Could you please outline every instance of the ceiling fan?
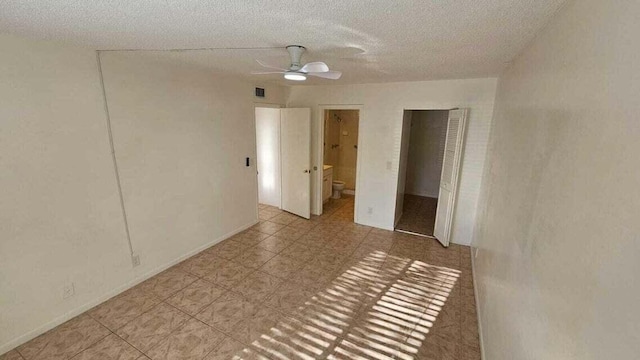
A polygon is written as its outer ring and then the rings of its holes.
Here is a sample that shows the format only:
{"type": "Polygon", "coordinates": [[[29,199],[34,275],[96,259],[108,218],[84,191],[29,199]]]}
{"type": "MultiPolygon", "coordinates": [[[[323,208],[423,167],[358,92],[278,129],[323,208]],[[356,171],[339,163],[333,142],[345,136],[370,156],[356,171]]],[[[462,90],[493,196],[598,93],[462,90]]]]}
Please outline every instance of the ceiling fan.
{"type": "Polygon", "coordinates": [[[290,55],[291,61],[290,68],[286,69],[266,64],[258,60],[255,60],[262,66],[269,69],[278,70],[276,71],[252,72],[252,74],[284,74],[285,79],[297,81],[303,81],[307,79],[307,76],[312,76],[329,79],[336,80],[341,77],[342,73],[338,71],[331,71],[327,65],[323,62],[313,62],[301,65],[301,58],[306,48],[298,45],[291,45],[286,47],[286,48],[290,55]]]}

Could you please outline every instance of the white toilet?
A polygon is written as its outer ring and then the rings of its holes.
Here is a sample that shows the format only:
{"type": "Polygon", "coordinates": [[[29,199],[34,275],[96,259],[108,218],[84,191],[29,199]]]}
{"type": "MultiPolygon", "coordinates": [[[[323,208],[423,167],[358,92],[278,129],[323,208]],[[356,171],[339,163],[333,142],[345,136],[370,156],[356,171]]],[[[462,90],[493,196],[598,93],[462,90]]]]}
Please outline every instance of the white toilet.
{"type": "Polygon", "coordinates": [[[332,185],[333,193],[332,198],[335,199],[340,199],[341,197],[341,192],[344,190],[345,186],[345,182],[335,180],[337,181],[333,181],[332,185]]]}

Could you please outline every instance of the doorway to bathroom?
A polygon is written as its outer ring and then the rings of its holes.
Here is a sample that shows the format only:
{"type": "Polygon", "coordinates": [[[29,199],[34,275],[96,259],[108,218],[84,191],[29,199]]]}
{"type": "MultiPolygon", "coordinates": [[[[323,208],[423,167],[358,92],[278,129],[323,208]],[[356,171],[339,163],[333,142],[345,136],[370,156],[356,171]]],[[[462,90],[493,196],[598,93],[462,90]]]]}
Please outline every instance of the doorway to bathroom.
{"type": "Polygon", "coordinates": [[[401,143],[395,218],[395,230],[435,238],[448,247],[456,198],[457,182],[464,139],[464,133],[467,109],[454,109],[452,110],[405,110],[402,123],[401,143]]]}
{"type": "Polygon", "coordinates": [[[358,163],[358,148],[360,113],[360,108],[324,108],[321,113],[322,155],[322,179],[320,188],[321,192],[321,212],[323,216],[335,216],[353,219],[355,222],[358,163]]]}

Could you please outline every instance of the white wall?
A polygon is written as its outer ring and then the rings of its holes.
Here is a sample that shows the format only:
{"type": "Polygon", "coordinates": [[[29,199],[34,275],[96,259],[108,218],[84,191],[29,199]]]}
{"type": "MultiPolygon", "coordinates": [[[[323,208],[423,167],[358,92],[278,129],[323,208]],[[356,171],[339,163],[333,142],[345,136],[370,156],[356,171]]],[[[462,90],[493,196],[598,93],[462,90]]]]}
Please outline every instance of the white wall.
{"type": "Polygon", "coordinates": [[[0,111],[0,235],[0,353],[7,351],[31,332],[121,285],[130,278],[131,265],[111,156],[95,52],[63,47],[50,43],[28,41],[0,34],[0,97],[2,103],[0,111]],[[73,281],[77,295],[63,302],[63,286],[73,281]]]}
{"type": "Polygon", "coordinates": [[[187,251],[198,248],[230,233],[253,224],[257,218],[257,192],[255,126],[255,112],[252,95],[254,90],[251,84],[219,76],[203,70],[182,65],[156,62],[133,52],[101,52],[102,68],[126,210],[134,251],[140,255],[143,270],[174,260],[187,251]],[[246,168],[245,157],[252,158],[251,166],[246,168]]]}
{"type": "MultiPolygon", "coordinates": [[[[462,165],[458,202],[454,218],[452,241],[461,244],[469,244],[471,240],[488,136],[492,115],[497,79],[458,80],[331,86],[295,86],[289,90],[288,107],[312,107],[312,132],[317,135],[320,130],[319,105],[361,104],[359,129],[360,141],[358,156],[360,171],[357,175],[357,218],[360,223],[392,230],[394,225],[400,154],[401,127],[404,109],[447,109],[457,107],[467,107],[471,108],[467,134],[467,142],[462,165]]],[[[312,159],[315,166],[319,166],[322,147],[318,142],[318,136],[312,136],[312,159]]],[[[312,191],[317,191],[319,184],[317,176],[312,178],[312,191]]],[[[313,197],[312,209],[317,206],[313,197]]]]}
{"type": "Polygon", "coordinates": [[[448,120],[448,111],[413,111],[414,115],[412,119],[409,146],[405,193],[415,195],[436,198],[439,196],[439,191],[448,120]]]}
{"type": "Polygon", "coordinates": [[[274,206],[279,208],[281,205],[281,179],[280,156],[280,120],[281,110],[276,108],[266,108],[259,107],[255,108],[256,129],[258,184],[258,195],[259,203],[274,206]]]}
{"type": "Polygon", "coordinates": [[[640,74],[638,42],[640,1],[571,1],[513,64],[500,80],[484,186],[478,232],[474,245],[479,248],[475,271],[486,359],[636,359],[640,351],[640,285],[637,278],[640,273],[640,221],[640,170],[638,159],[640,151],[640,74]]]}
{"type": "MultiPolygon", "coordinates": [[[[255,157],[253,85],[216,77],[207,72],[165,64],[152,64],[128,55],[108,54],[102,59],[113,125],[115,143],[134,250],[141,256],[142,266],[132,268],[112,160],[95,51],[0,35],[0,100],[0,166],[2,173],[0,180],[0,352],[5,352],[168,266],[201,247],[256,221],[256,170],[244,167],[244,156],[255,157]],[[62,300],[63,286],[75,282],[75,297],[62,300]]],[[[268,102],[284,102],[284,89],[267,87],[268,102]]]]}

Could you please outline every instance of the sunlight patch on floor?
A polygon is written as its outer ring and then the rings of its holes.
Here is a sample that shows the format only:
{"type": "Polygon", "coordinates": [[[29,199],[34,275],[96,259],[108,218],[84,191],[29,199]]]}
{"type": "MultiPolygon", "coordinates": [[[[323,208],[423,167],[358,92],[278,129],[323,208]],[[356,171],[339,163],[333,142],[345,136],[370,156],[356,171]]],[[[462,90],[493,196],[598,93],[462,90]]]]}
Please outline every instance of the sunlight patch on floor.
{"type": "Polygon", "coordinates": [[[437,318],[460,274],[458,270],[430,265],[424,262],[391,255],[381,251],[374,251],[345,271],[325,288],[317,293],[291,315],[264,334],[249,347],[237,353],[234,359],[242,359],[251,354],[250,358],[256,358],[256,351],[274,359],[315,359],[319,358],[338,359],[413,359],[437,318]]]}

